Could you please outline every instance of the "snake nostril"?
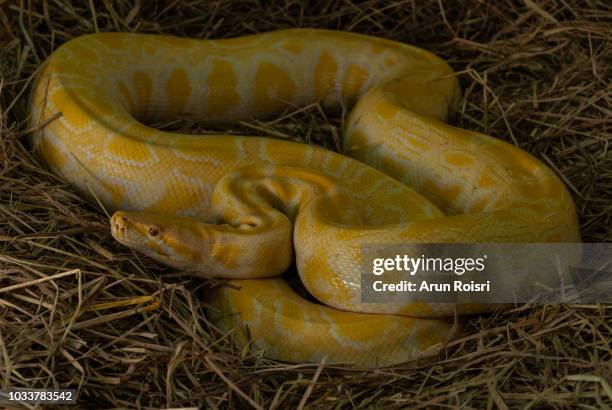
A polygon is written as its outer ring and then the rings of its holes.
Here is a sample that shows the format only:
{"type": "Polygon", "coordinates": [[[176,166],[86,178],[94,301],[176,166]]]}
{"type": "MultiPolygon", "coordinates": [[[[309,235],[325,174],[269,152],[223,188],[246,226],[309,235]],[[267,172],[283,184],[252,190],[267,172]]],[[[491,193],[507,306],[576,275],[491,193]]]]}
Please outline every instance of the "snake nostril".
{"type": "Polygon", "coordinates": [[[112,216],[110,221],[111,225],[111,234],[119,239],[124,239],[125,237],[127,227],[128,223],[128,219],[122,215],[117,214],[112,216]]]}
{"type": "Polygon", "coordinates": [[[125,234],[125,227],[123,226],[115,220],[112,225],[112,234],[118,237],[123,238],[124,238],[125,234]]]}

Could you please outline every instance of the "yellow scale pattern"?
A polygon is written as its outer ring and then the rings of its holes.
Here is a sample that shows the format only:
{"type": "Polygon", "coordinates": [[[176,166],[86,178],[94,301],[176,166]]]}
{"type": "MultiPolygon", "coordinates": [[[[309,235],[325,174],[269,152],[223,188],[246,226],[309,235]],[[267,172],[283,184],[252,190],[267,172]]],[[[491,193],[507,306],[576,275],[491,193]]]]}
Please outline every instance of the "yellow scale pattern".
{"type": "Polygon", "coordinates": [[[233,287],[218,288],[210,297],[211,313],[224,330],[247,325],[255,347],[264,350],[269,358],[299,362],[351,362],[366,368],[407,361],[451,337],[452,321],[444,317],[487,309],[483,306],[421,303],[369,304],[360,303],[360,269],[362,244],[441,242],[534,242],[579,241],[576,213],[570,194],[552,171],[527,153],[498,139],[447,125],[443,122],[461,94],[451,68],[437,56],[415,47],[378,38],[337,31],[293,29],[223,40],[196,40],[143,34],[101,33],[79,37],[59,47],[41,68],[31,99],[32,146],[51,170],[68,180],[86,197],[94,193],[114,214],[111,220],[112,234],[120,242],[172,266],[232,279],[233,287]],[[356,102],[348,119],[343,142],[348,151],[342,156],[319,147],[268,138],[219,135],[193,136],[156,130],[143,124],[188,116],[213,124],[274,116],[288,106],[297,107],[319,101],[331,109],[346,101],[356,102]],[[310,303],[296,294],[279,276],[295,258],[302,283],[322,304],[310,303]]]}

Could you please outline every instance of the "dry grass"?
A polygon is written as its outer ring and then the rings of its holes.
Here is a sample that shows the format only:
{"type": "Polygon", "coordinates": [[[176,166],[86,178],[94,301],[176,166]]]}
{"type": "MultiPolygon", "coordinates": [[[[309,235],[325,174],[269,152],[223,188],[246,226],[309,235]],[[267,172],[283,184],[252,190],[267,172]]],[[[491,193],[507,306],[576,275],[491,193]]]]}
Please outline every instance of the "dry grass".
{"type": "MultiPolygon", "coordinates": [[[[136,1],[0,0],[0,243],[0,286],[0,293],[0,386],[77,387],[80,407],[156,408],[203,405],[209,407],[322,407],[449,408],[612,408],[612,310],[610,306],[530,306],[470,319],[464,336],[434,357],[389,369],[362,372],[338,366],[290,365],[263,360],[259,352],[237,349],[229,336],[217,333],[206,320],[201,293],[212,282],[171,271],[112,242],[104,213],[79,199],[66,184],[37,165],[18,141],[27,131],[25,123],[28,86],[33,72],[53,49],[71,37],[101,29],[174,34],[193,37],[225,37],[286,27],[302,26],[346,29],[412,43],[438,53],[460,71],[465,97],[455,123],[512,141],[541,158],[562,175],[578,204],[584,241],[612,242],[612,86],[612,7],[606,0],[442,1],[365,2],[324,0],[315,2],[283,1],[136,1]]],[[[252,123],[242,128],[256,128],[335,146],[342,122],[324,117],[315,106],[273,124],[252,123]]]]}

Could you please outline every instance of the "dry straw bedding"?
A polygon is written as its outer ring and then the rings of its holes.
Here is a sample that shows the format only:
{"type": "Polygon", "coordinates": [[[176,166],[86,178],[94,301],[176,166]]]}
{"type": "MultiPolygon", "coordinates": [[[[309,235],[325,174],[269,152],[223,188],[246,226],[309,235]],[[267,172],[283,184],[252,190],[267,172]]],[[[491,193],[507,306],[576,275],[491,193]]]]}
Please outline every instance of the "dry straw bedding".
{"type": "MultiPolygon", "coordinates": [[[[322,407],[608,408],[612,407],[611,306],[527,306],[467,319],[464,336],[430,357],[389,369],[360,372],[339,366],[290,365],[263,360],[259,352],[234,346],[231,336],[218,333],[206,320],[202,292],[216,282],[165,268],[112,242],[104,212],[97,205],[84,203],[64,182],[45,171],[19,142],[27,130],[26,99],[33,72],[53,49],[70,38],[95,31],[128,31],[171,34],[202,38],[218,38],[296,26],[338,28],[399,40],[432,50],[449,61],[460,74],[465,95],[453,123],[509,140],[547,162],[568,184],[579,209],[583,239],[590,242],[612,241],[612,87],[612,3],[603,0],[443,1],[257,1],[154,1],[0,0],[0,246],[0,381],[2,386],[77,387],[80,407],[152,408],[203,405],[210,407],[322,407]]],[[[342,118],[329,118],[315,105],[271,123],[251,122],[236,126],[237,131],[300,139],[337,148],[342,118]]],[[[202,132],[197,125],[179,121],[159,126],[202,132]]]]}

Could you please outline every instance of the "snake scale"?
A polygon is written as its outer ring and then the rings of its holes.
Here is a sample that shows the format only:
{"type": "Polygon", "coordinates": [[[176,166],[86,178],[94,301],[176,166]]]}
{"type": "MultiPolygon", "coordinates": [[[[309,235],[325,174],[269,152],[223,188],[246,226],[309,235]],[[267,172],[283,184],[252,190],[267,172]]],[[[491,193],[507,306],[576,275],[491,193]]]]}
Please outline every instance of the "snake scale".
{"type": "Polygon", "coordinates": [[[541,242],[579,241],[576,211],[570,195],[555,173],[529,154],[499,139],[443,123],[461,95],[458,82],[447,62],[422,49],[389,40],[345,32],[313,29],[291,29],[222,40],[203,40],[129,33],[97,33],[72,39],[55,50],[39,72],[30,101],[31,144],[50,170],[68,180],[84,196],[97,199],[112,212],[111,230],[115,239],[168,265],[230,279],[230,286],[215,288],[208,301],[215,323],[223,330],[239,329],[236,338],[246,341],[246,337],[269,358],[295,362],[351,362],[364,368],[406,362],[451,337],[453,313],[465,314],[478,309],[468,305],[413,303],[366,304],[360,302],[360,269],[362,244],[406,243],[541,242]],[[256,118],[270,118],[289,108],[318,102],[327,109],[336,109],[346,102],[352,106],[343,137],[343,155],[317,146],[264,137],[225,135],[187,135],[154,129],[144,124],[187,117],[215,125],[256,118]],[[304,286],[320,303],[304,300],[280,276],[294,261],[304,286]]]}

